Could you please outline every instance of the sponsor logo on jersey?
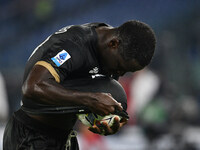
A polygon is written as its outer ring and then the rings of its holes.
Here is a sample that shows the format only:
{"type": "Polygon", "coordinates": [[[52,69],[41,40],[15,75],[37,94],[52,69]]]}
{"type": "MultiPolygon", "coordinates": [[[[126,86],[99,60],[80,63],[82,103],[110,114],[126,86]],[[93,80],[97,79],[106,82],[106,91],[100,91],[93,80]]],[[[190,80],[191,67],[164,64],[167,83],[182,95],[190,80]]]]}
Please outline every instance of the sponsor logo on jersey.
{"type": "Polygon", "coordinates": [[[60,66],[66,61],[72,57],[68,54],[70,53],[68,53],[64,50],[62,50],[62,51],[58,53],[55,57],[54,57],[50,59],[59,67],[60,66]]]}
{"type": "Polygon", "coordinates": [[[93,69],[88,72],[91,74],[92,79],[99,77],[104,77],[106,75],[98,74],[99,72],[99,68],[98,67],[94,67],[93,69]]]}
{"type": "Polygon", "coordinates": [[[92,79],[100,77],[105,77],[105,75],[99,74],[94,74],[96,75],[91,75],[92,79]]]}
{"type": "Polygon", "coordinates": [[[99,72],[99,68],[98,67],[94,67],[93,69],[88,72],[91,74],[97,74],[99,72]]]}

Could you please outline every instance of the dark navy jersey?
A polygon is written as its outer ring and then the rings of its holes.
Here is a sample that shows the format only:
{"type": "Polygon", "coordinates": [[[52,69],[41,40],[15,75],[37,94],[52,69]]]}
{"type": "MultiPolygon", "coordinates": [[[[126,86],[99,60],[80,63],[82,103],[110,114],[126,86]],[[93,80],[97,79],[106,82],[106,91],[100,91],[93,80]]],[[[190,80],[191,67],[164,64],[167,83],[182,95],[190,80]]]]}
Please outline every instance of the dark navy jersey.
{"type": "MultiPolygon", "coordinates": [[[[57,82],[63,86],[68,89],[73,88],[74,84],[78,85],[77,84],[77,79],[90,79],[98,77],[105,76],[102,71],[97,52],[98,45],[97,34],[95,29],[102,26],[110,26],[103,23],[87,23],[89,24],[67,26],[63,28],[51,35],[33,51],[27,62],[24,75],[24,81],[25,81],[30,71],[34,65],[41,65],[45,67],[50,72],[57,82]]],[[[23,107],[31,108],[36,109],[40,107],[47,107],[51,105],[49,104],[37,103],[24,97],[22,99],[23,103],[23,107]]],[[[78,82],[79,86],[86,83],[84,82],[82,83],[78,82]]]]}
{"type": "MultiPolygon", "coordinates": [[[[127,105],[127,101],[126,96],[124,90],[117,81],[111,78],[107,78],[103,73],[99,60],[97,52],[98,44],[97,34],[95,28],[102,26],[110,26],[103,23],[88,23],[90,24],[77,25],[69,26],[65,27],[51,35],[42,43],[35,49],[29,58],[26,65],[23,82],[25,81],[29,73],[34,65],[41,65],[45,67],[52,75],[59,84],[66,88],[74,90],[79,90],[85,92],[107,92],[112,94],[122,105],[126,111],[127,105]],[[98,79],[99,76],[102,79],[98,79]]],[[[22,98],[23,104],[21,108],[26,112],[41,115],[48,115],[49,113],[54,114],[47,117],[47,118],[52,117],[52,120],[56,120],[58,118],[63,114],[67,119],[64,125],[67,129],[71,129],[74,125],[77,119],[76,115],[77,111],[82,113],[83,109],[78,106],[72,107],[65,107],[58,105],[60,104],[55,105],[47,104],[40,102],[36,102],[30,99],[24,97],[22,98]]]]}
{"type": "MultiPolygon", "coordinates": [[[[69,88],[68,84],[70,80],[75,82],[75,79],[96,77],[97,76],[103,76],[101,72],[101,68],[98,60],[97,49],[97,34],[95,28],[102,26],[110,26],[103,23],[87,23],[89,24],[67,26],[63,28],[51,35],[35,49],[29,58],[26,65],[25,70],[24,77],[23,81],[25,81],[30,71],[34,65],[41,65],[48,69],[57,82],[64,86],[64,87],[69,88]]],[[[31,108],[37,108],[41,104],[37,104],[30,99],[22,98],[23,106],[31,108]]]]}
{"type": "Polygon", "coordinates": [[[84,77],[94,77],[100,75],[102,75],[101,68],[98,61],[97,50],[97,34],[95,28],[102,26],[110,26],[103,23],[88,23],[90,24],[77,25],[67,26],[56,32],[50,36],[42,43],[37,47],[31,55],[26,65],[24,76],[25,81],[31,69],[36,63],[43,66],[47,68],[54,77],[56,81],[61,83],[69,79],[74,79],[84,77]]]}

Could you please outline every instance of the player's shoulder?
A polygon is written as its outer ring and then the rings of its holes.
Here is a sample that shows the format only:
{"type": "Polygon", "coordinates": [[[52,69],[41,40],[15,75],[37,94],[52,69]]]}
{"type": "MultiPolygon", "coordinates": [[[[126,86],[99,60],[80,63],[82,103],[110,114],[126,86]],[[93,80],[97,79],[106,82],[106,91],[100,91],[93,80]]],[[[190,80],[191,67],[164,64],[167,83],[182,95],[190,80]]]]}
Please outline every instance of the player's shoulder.
{"type": "Polygon", "coordinates": [[[106,23],[96,22],[92,22],[94,23],[86,23],[81,26],[91,27],[95,27],[108,26],[112,26],[106,23]]]}
{"type": "Polygon", "coordinates": [[[87,31],[93,28],[97,28],[103,26],[110,26],[109,24],[103,23],[95,22],[93,23],[88,23],[76,25],[69,25],[62,28],[57,31],[53,34],[53,37],[65,37],[65,36],[67,37],[75,35],[84,34],[84,33],[86,34],[89,32],[87,31]]]}
{"type": "Polygon", "coordinates": [[[72,32],[81,29],[79,30],[83,29],[88,28],[93,28],[91,27],[97,28],[103,26],[112,26],[106,23],[96,22],[92,22],[94,23],[89,23],[74,25],[70,25],[66,26],[55,32],[55,34],[57,34],[64,33],[68,31],[68,32],[72,32]]]}

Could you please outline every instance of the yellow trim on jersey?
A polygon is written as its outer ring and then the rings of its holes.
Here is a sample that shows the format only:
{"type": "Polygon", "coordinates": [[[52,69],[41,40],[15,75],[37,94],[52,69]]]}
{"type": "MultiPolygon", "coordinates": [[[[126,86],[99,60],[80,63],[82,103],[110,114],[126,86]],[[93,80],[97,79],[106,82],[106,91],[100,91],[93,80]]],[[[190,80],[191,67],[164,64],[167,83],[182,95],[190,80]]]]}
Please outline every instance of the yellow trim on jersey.
{"type": "Polygon", "coordinates": [[[60,77],[53,67],[52,66],[51,64],[45,61],[39,61],[34,65],[40,65],[46,68],[47,70],[48,68],[48,70],[54,78],[55,78],[56,82],[60,83],[60,77]]]}

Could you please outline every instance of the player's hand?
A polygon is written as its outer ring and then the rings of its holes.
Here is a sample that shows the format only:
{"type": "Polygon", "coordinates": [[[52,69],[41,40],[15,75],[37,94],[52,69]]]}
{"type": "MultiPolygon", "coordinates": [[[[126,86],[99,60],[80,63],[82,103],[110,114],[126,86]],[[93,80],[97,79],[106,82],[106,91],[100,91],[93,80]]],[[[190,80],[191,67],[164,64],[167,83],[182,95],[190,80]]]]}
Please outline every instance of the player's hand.
{"type": "Polygon", "coordinates": [[[92,96],[92,100],[89,101],[88,106],[93,113],[103,116],[111,114],[113,114],[117,111],[116,110],[120,111],[124,110],[123,109],[120,103],[119,103],[112,97],[110,93],[93,93],[92,96]]]}
{"type": "Polygon", "coordinates": [[[110,93],[93,93],[92,97],[93,99],[89,102],[88,106],[92,112],[99,115],[104,116],[111,114],[114,114],[116,110],[120,111],[124,110],[123,109],[120,103],[119,103],[112,97],[110,93]]]}
{"type": "Polygon", "coordinates": [[[107,136],[107,135],[111,135],[117,133],[126,123],[127,125],[128,120],[126,118],[122,118],[120,121],[118,117],[115,117],[114,120],[114,122],[112,126],[111,127],[106,123],[108,122],[101,122],[103,123],[99,126],[95,125],[91,127],[90,127],[87,129],[94,133],[107,136]]]}

